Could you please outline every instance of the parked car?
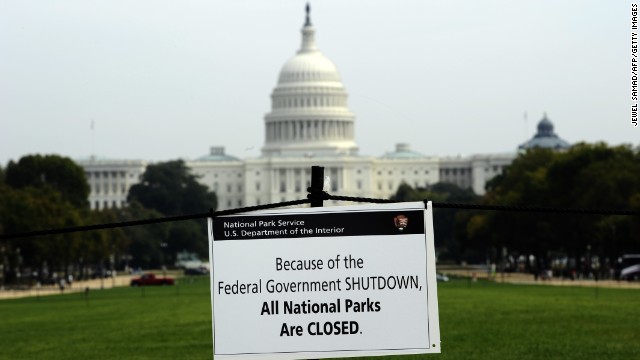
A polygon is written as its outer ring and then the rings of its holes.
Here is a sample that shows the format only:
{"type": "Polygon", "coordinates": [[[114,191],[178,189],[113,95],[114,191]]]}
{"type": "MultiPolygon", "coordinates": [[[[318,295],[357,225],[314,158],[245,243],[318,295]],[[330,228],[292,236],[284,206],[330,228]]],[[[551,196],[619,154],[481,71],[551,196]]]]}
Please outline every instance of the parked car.
{"type": "Polygon", "coordinates": [[[620,269],[619,278],[621,280],[635,281],[640,280],[640,254],[625,254],[618,260],[620,265],[620,269]]]}
{"type": "Polygon", "coordinates": [[[621,270],[620,277],[621,280],[636,281],[640,280],[640,264],[636,264],[625,268],[621,270]]]}
{"type": "Polygon", "coordinates": [[[153,274],[149,273],[150,274],[145,274],[140,277],[131,279],[130,286],[144,286],[165,285],[174,285],[175,282],[173,278],[167,277],[157,277],[153,274]]]}
{"type": "Polygon", "coordinates": [[[193,267],[185,268],[184,273],[186,275],[209,275],[209,269],[205,267],[201,266],[202,267],[193,267]]]}

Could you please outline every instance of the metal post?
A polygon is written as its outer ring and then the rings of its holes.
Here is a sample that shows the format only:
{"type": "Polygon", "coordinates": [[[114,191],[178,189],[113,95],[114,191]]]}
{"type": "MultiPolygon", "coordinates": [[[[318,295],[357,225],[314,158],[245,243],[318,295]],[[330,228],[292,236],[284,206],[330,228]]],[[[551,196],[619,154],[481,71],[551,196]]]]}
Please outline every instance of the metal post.
{"type": "Polygon", "coordinates": [[[311,201],[311,207],[323,207],[323,197],[324,175],[324,167],[318,166],[312,166],[311,173],[311,185],[308,189],[308,197],[311,201]]]}
{"type": "MultiPolygon", "coordinates": [[[[311,199],[310,206],[313,207],[323,207],[323,198],[325,194],[323,189],[324,183],[324,167],[318,166],[312,166],[311,173],[311,185],[308,189],[308,199],[311,199]]],[[[312,360],[319,360],[317,359],[309,359],[312,360]]]]}

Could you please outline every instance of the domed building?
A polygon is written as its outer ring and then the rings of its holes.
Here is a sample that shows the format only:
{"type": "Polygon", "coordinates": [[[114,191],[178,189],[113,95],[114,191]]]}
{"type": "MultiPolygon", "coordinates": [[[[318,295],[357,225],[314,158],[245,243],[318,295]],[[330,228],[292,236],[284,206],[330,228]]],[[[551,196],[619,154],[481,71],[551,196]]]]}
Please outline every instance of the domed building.
{"type": "Polygon", "coordinates": [[[538,124],[537,128],[537,132],[532,139],[518,146],[519,150],[524,150],[534,148],[546,148],[556,150],[567,150],[571,145],[554,133],[554,125],[548,118],[546,112],[538,124]]]}
{"type": "MultiPolygon", "coordinates": [[[[348,95],[335,64],[318,49],[308,4],[301,32],[302,38],[300,47],[292,58],[285,62],[280,71],[276,85],[271,94],[271,109],[264,117],[265,140],[261,157],[242,159],[226,154],[223,146],[211,146],[209,154],[185,162],[201,183],[216,192],[219,210],[301,199],[306,198],[312,164],[323,166],[329,179],[327,191],[333,194],[345,196],[381,198],[390,198],[402,183],[418,188],[425,188],[438,182],[450,182],[464,188],[471,188],[478,194],[483,194],[486,181],[498,174],[515,159],[516,153],[479,155],[464,157],[438,158],[413,151],[408,144],[397,144],[395,150],[378,157],[360,155],[355,140],[355,114],[348,109],[348,95]]],[[[137,167],[138,176],[130,175],[124,185],[119,177],[105,176],[109,174],[129,174],[126,162],[104,162],[80,161],[91,181],[90,204],[95,209],[125,206],[128,188],[137,182],[147,162],[137,167]],[[120,189],[116,195],[110,193],[105,196],[104,189],[120,189]]]]}
{"type": "Polygon", "coordinates": [[[309,5],[307,5],[305,22],[302,31],[302,43],[298,53],[285,63],[280,72],[277,85],[271,94],[272,111],[265,116],[265,145],[261,152],[266,156],[310,156],[353,155],[357,153],[357,146],[354,140],[354,114],[347,108],[347,95],[335,64],[320,52],[315,43],[315,30],[311,22],[309,5]]]}

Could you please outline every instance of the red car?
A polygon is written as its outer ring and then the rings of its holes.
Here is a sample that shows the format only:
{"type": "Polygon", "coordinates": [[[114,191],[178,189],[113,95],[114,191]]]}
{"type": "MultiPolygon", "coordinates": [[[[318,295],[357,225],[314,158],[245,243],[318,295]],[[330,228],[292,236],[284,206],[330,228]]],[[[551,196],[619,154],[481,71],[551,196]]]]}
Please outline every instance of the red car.
{"type": "Polygon", "coordinates": [[[169,277],[157,277],[153,274],[145,274],[138,278],[134,278],[130,281],[131,286],[142,286],[163,285],[174,285],[174,279],[169,277]]]}

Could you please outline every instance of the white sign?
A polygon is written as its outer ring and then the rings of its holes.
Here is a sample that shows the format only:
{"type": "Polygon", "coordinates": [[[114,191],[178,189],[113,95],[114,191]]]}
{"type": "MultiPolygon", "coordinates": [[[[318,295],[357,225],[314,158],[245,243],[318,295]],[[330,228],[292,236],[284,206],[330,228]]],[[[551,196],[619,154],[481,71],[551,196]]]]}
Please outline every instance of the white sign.
{"type": "Polygon", "coordinates": [[[209,241],[212,264],[211,283],[214,347],[214,357],[220,359],[295,359],[430,353],[440,353],[440,343],[431,203],[416,202],[378,205],[293,209],[256,212],[238,215],[217,217],[209,221],[209,241]]]}

